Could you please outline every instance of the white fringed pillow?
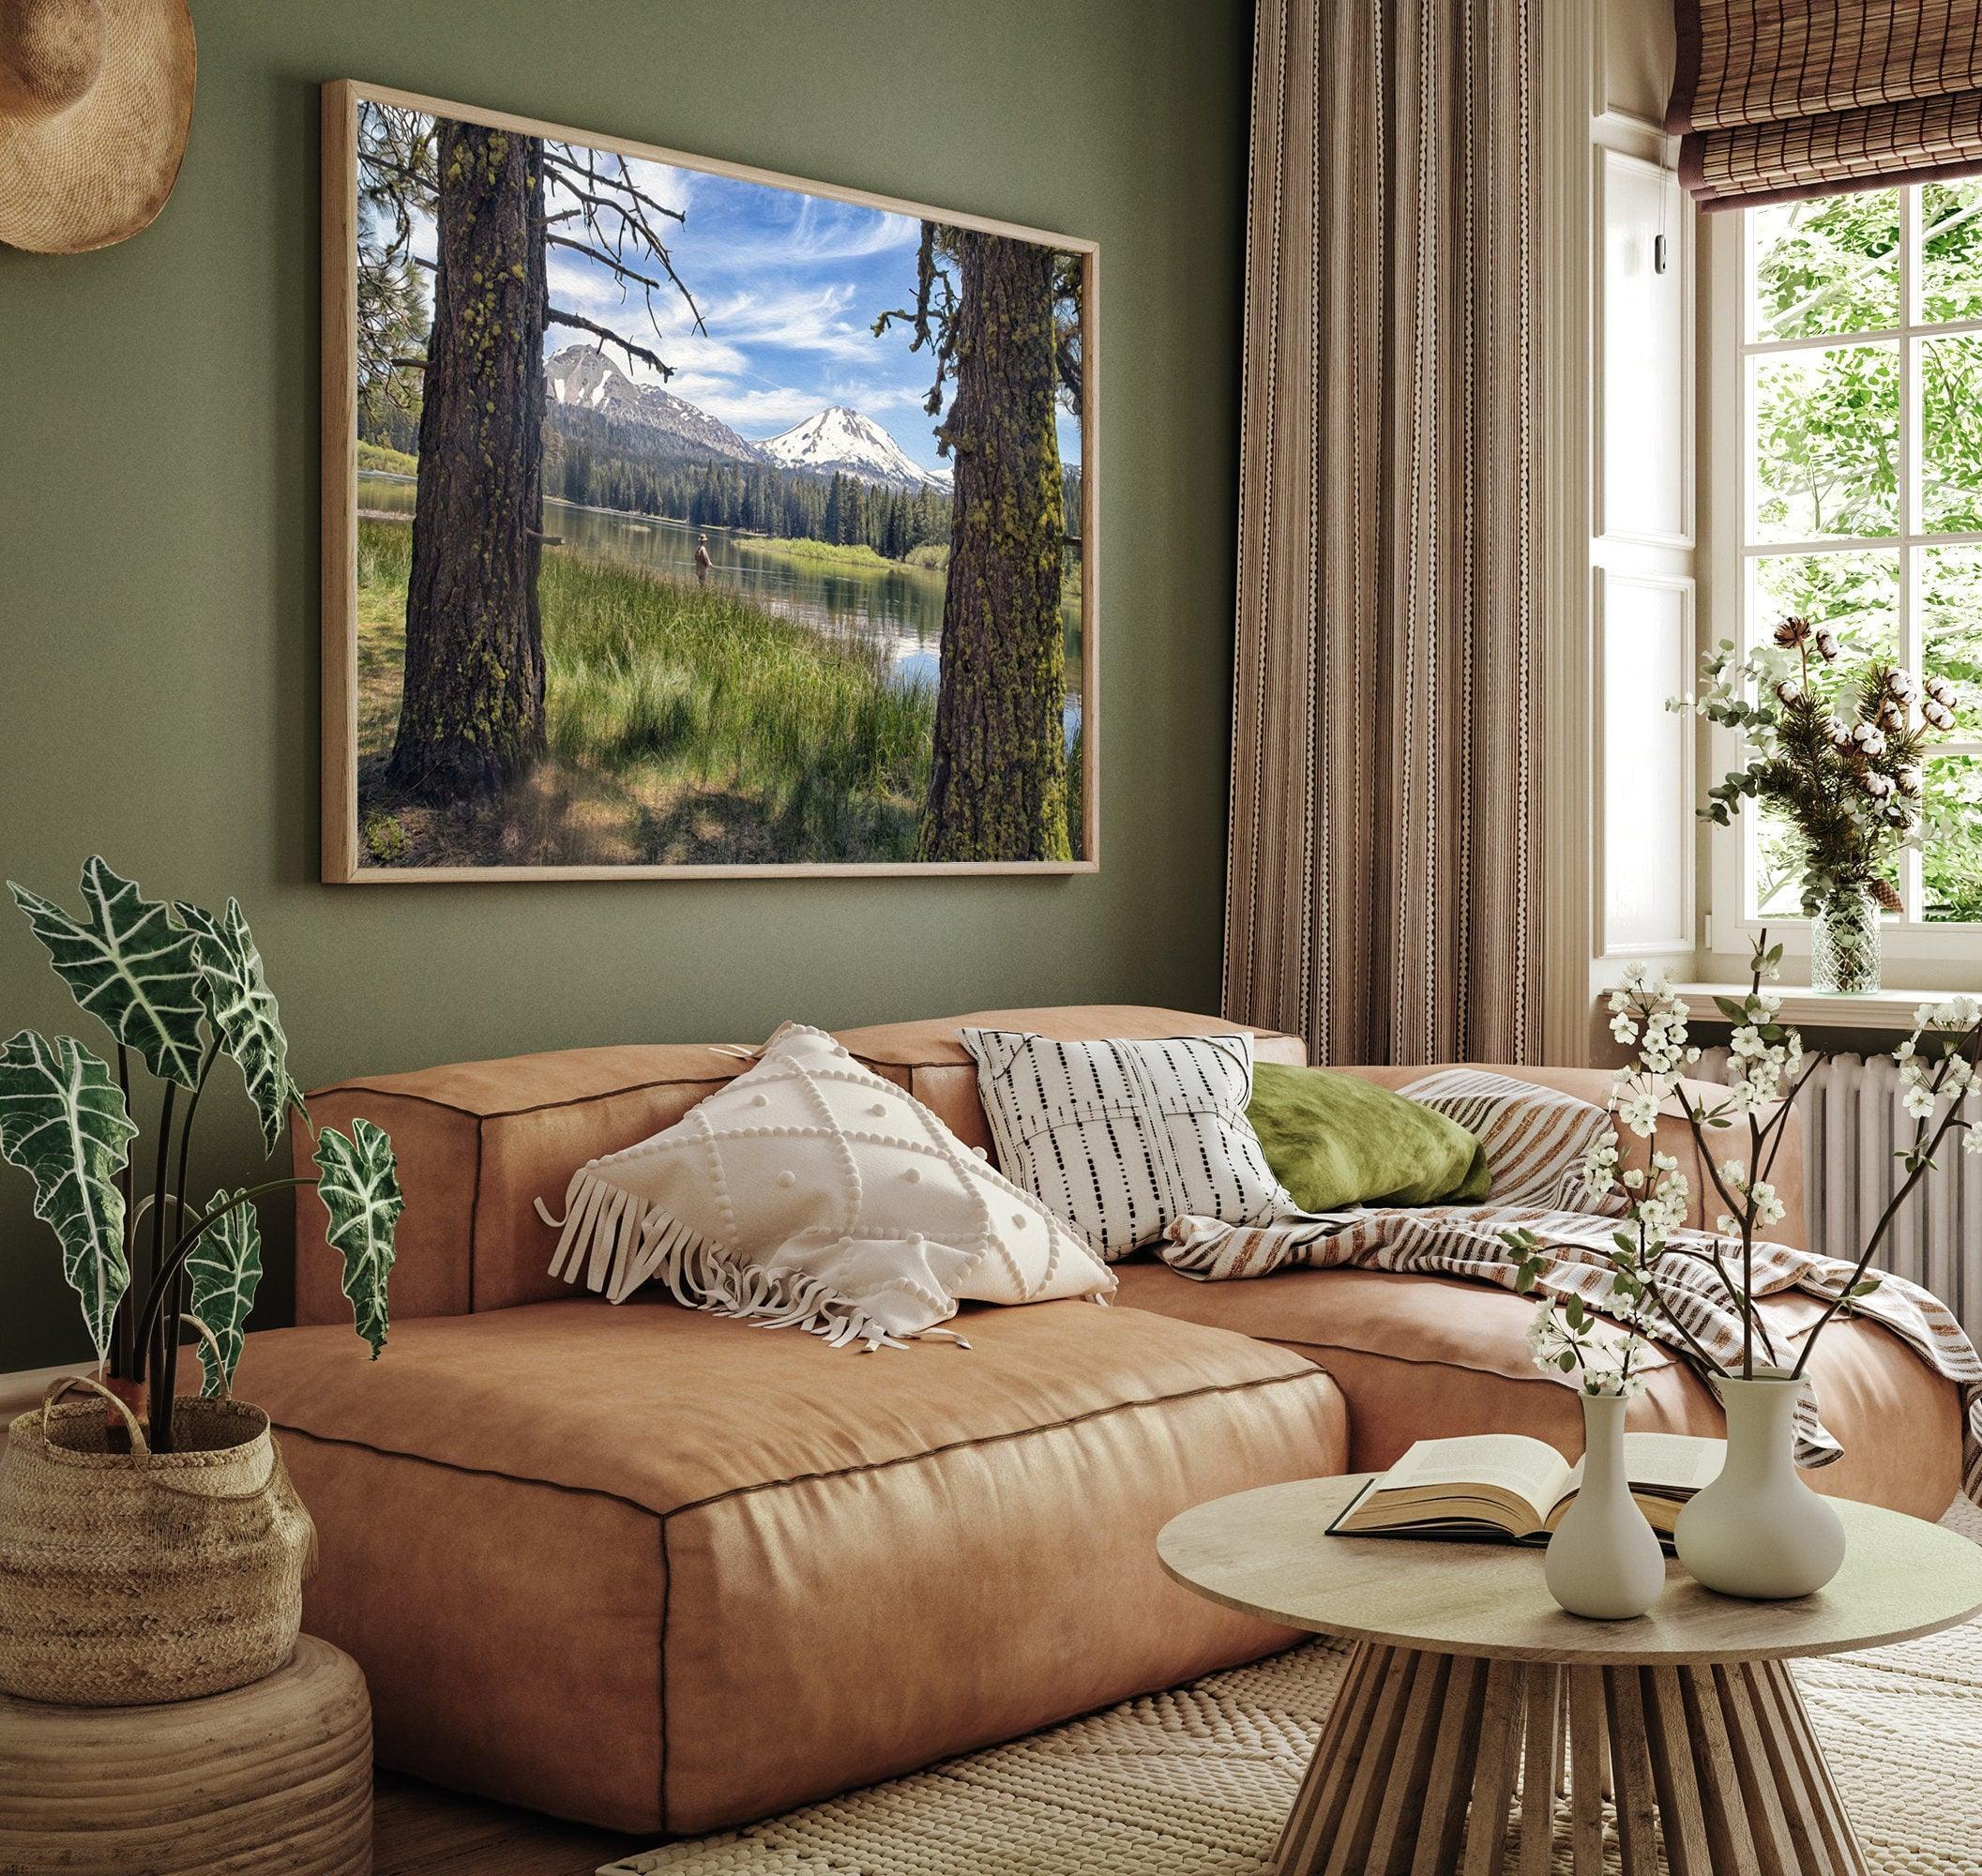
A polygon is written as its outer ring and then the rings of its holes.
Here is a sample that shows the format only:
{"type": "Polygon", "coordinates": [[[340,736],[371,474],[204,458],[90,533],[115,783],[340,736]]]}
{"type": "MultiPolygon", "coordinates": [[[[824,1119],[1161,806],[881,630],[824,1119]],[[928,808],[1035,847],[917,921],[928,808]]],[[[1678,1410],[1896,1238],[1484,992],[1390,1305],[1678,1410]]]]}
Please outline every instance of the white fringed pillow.
{"type": "Polygon", "coordinates": [[[685,1305],[873,1347],[919,1335],[954,1316],[961,1299],[1006,1304],[1082,1296],[1106,1300],[1115,1278],[1037,1199],[1006,1180],[911,1095],[859,1065],[825,1032],[788,1022],[773,1036],[756,1065],[648,1141],[584,1164],[570,1179],[563,1220],[537,1210],[562,1232],[550,1272],[622,1300],[654,1278],[685,1305]]]}
{"type": "Polygon", "coordinates": [[[960,1038],[977,1065],[979,1091],[1002,1169],[1076,1229],[1098,1255],[1111,1262],[1163,1238],[1173,1219],[1190,1215],[1237,1225],[1262,1224],[1298,1208],[1274,1174],[1246,1112],[1252,1085],[1253,1041],[1249,1032],[1152,1040],[1058,1041],[1025,1032],[964,1028],[960,1038]]]}

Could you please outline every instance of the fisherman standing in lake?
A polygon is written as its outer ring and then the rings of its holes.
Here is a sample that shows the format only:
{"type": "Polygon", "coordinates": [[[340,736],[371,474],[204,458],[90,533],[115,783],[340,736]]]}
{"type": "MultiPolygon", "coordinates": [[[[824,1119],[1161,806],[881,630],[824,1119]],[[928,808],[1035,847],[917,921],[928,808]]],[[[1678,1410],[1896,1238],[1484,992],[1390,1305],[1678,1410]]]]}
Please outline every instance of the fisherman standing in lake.
{"type": "Polygon", "coordinates": [[[698,534],[693,564],[699,586],[706,587],[712,564],[707,546],[707,537],[705,534],[698,534]]]}

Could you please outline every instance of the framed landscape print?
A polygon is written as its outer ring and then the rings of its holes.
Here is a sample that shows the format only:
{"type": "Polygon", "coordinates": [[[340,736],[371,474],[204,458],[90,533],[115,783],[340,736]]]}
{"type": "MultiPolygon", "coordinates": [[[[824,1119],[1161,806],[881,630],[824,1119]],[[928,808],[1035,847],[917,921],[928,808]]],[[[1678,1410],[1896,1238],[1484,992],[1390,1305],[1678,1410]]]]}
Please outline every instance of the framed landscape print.
{"type": "Polygon", "coordinates": [[[1097,867],[1096,250],[1093,243],[342,81],[324,88],[324,875],[332,881],[1090,870],[1097,867]]]}

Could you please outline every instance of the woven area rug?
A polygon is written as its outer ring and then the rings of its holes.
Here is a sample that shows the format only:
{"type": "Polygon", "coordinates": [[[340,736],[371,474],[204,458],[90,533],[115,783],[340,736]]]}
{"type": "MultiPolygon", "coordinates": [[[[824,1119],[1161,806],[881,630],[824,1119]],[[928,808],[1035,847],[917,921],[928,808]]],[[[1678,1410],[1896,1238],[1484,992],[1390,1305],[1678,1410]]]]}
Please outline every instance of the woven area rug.
{"type": "MultiPolygon", "coordinates": [[[[1261,1876],[1342,1673],[1343,1649],[1320,1642],[1264,1662],[1226,1672],[738,1831],[670,1845],[605,1866],[599,1876],[1261,1876]]],[[[1797,1663],[1798,1680],[1875,1876],[1975,1876],[1982,1871],[1982,1618],[1953,1630],[1874,1652],[1797,1663]]],[[[1944,1521],[1982,1543],[1982,1512],[1962,1501],[1944,1521]]]]}

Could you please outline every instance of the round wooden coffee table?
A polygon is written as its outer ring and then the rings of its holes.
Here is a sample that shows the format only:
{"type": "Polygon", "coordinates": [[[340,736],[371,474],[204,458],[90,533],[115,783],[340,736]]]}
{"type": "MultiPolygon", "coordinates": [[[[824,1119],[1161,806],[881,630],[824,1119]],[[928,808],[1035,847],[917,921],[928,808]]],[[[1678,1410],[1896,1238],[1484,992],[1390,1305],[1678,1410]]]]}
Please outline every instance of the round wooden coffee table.
{"type": "Polygon", "coordinates": [[[1661,1841],[1670,1876],[1865,1876],[1866,1863],[1785,1661],[1893,1642],[1949,1626],[1982,1609],[1982,1548],[1950,1531],[1879,1507],[1837,1500],[1850,1540],[1842,1571],[1824,1591],[1788,1603],[1748,1603],[1707,1592],[1670,1562],[1666,1593],[1645,1617],[1596,1623],[1566,1614],[1546,1593],[1539,1551],[1521,1547],[1325,1536],[1326,1527],[1367,1480],[1362,1475],[1288,1482],[1209,1502],[1172,1519],[1157,1539],[1163,1568],[1183,1585],[1234,1610],[1354,1642],[1343,1680],[1277,1851],[1278,1876],[1436,1876],[1500,1870],[1518,1836],[1521,1876],[1547,1876],[1565,1827],[1576,1876],[1596,1876],[1612,1836],[1625,1876],[1653,1876],[1661,1841]]]}

